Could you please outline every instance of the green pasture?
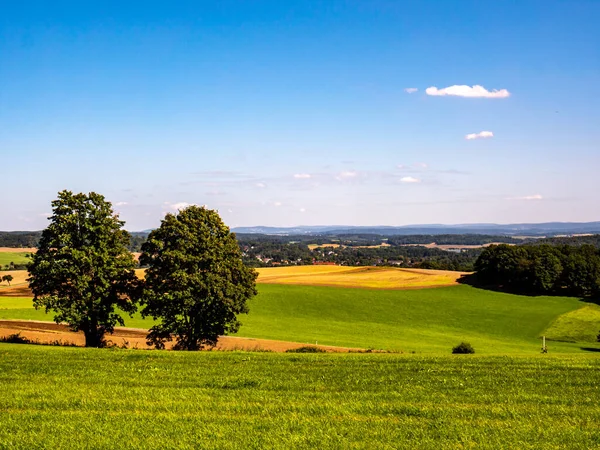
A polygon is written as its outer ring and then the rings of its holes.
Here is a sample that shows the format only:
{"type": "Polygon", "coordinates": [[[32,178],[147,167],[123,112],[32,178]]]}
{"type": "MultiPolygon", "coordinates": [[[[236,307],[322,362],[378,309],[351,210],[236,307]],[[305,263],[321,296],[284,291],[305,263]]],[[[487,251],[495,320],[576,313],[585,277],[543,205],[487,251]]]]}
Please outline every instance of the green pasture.
{"type": "Polygon", "coordinates": [[[2,268],[7,265],[8,265],[12,262],[15,264],[25,264],[29,262],[31,258],[28,258],[29,253],[25,252],[0,252],[0,268],[2,268]]]}
{"type": "Polygon", "coordinates": [[[195,353],[69,348],[0,344],[0,448],[20,449],[43,448],[151,449],[196,448],[243,449],[282,448],[341,448],[437,449],[454,448],[559,449],[588,449],[600,447],[600,359],[597,354],[516,356],[448,355],[438,357],[391,354],[290,354],[223,352],[195,353]]]}
{"type": "MultiPolygon", "coordinates": [[[[549,352],[577,352],[584,348],[600,348],[595,341],[600,328],[600,307],[573,298],[559,297],[527,297],[477,289],[465,285],[442,288],[398,291],[279,285],[259,285],[259,295],[250,302],[250,314],[241,316],[242,326],[237,336],[350,347],[381,349],[409,353],[448,353],[453,346],[464,340],[469,341],[478,353],[491,354],[517,353],[532,354],[540,353],[542,334],[555,341],[548,341],[549,352]]],[[[0,298],[0,319],[51,320],[51,316],[33,309],[30,299],[0,298]]],[[[132,318],[126,317],[126,325],[135,328],[150,328],[152,321],[142,319],[138,314],[132,318]]]]}

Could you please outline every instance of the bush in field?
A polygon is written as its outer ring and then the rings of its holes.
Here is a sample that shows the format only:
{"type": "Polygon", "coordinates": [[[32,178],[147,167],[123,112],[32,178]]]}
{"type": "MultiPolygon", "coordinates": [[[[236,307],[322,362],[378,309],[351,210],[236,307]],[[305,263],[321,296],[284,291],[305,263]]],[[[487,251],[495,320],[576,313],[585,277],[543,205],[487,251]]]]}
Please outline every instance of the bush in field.
{"type": "Polygon", "coordinates": [[[471,354],[475,353],[475,351],[471,344],[466,342],[461,342],[461,343],[454,347],[453,346],[452,353],[455,354],[471,354]]]}
{"type": "Polygon", "coordinates": [[[327,352],[323,349],[318,347],[312,346],[305,346],[297,348],[285,350],[288,353],[324,353],[327,352]]]}
{"type": "Polygon", "coordinates": [[[27,338],[23,336],[19,333],[15,333],[10,335],[0,337],[0,342],[7,343],[24,344],[28,344],[32,342],[27,338]]]}

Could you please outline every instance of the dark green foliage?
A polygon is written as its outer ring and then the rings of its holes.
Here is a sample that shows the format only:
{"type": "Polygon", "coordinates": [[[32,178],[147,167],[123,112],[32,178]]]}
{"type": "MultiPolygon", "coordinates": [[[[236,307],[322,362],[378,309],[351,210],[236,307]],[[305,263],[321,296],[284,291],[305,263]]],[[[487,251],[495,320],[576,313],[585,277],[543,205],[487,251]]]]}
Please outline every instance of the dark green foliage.
{"type": "Polygon", "coordinates": [[[0,231],[0,247],[22,248],[26,248],[37,247],[39,240],[41,237],[41,231],[16,231],[10,232],[0,231]]]}
{"type": "Polygon", "coordinates": [[[98,194],[74,194],[68,190],[58,193],[58,199],[52,202],[53,214],[50,218],[50,225],[43,231],[38,250],[33,256],[28,268],[30,273],[29,285],[34,295],[35,308],[44,308],[55,313],[54,319],[57,323],[66,322],[73,331],[84,331],[87,346],[96,347],[105,345],[104,334],[113,332],[115,325],[124,323],[119,311],[133,313],[137,306],[128,298],[138,284],[134,271],[135,263],[127,247],[130,235],[122,229],[124,223],[113,213],[111,204],[98,194]]]}
{"type": "Polygon", "coordinates": [[[302,347],[291,349],[286,350],[287,353],[323,353],[327,352],[323,349],[315,346],[302,346],[302,347]]]}
{"type": "Polygon", "coordinates": [[[552,246],[547,244],[537,245],[513,246],[504,245],[490,246],[483,251],[474,266],[477,273],[477,283],[492,286],[498,286],[513,292],[540,295],[552,293],[585,297],[591,297],[600,294],[600,252],[594,247],[589,245],[573,246],[552,246]]]}
{"type": "Polygon", "coordinates": [[[475,352],[474,348],[472,347],[470,343],[466,342],[461,342],[461,343],[454,347],[453,346],[452,353],[455,354],[474,354],[475,352]]]}
{"type": "Polygon", "coordinates": [[[255,288],[256,272],[243,264],[240,251],[235,237],[216,212],[203,207],[191,206],[176,214],[167,214],[159,228],[151,232],[146,243],[142,247],[141,264],[147,267],[143,300],[144,306],[143,315],[152,317],[160,322],[151,328],[148,341],[159,348],[176,336],[176,349],[195,350],[216,344],[219,335],[236,332],[240,325],[236,315],[249,312],[246,301],[257,293],[255,288]]]}
{"type": "Polygon", "coordinates": [[[9,274],[1,277],[1,280],[7,282],[10,287],[10,284],[13,280],[13,276],[9,274]]]}

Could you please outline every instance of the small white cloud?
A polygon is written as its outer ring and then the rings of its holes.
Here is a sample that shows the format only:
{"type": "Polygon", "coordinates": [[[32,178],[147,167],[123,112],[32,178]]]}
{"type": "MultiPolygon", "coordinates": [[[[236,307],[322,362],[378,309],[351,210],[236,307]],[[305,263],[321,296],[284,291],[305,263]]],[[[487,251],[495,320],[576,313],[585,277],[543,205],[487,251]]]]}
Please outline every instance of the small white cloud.
{"type": "Polygon", "coordinates": [[[536,195],[531,195],[519,197],[515,197],[507,198],[507,200],[528,200],[526,201],[533,200],[542,200],[543,198],[543,196],[539,194],[534,194],[536,195]]]}
{"type": "Polygon", "coordinates": [[[38,214],[39,217],[43,217],[48,218],[52,216],[52,213],[42,213],[38,214]]]}
{"type": "Polygon", "coordinates": [[[505,89],[489,91],[480,85],[469,86],[467,85],[454,85],[439,90],[437,87],[430,87],[425,90],[426,94],[432,96],[455,96],[471,98],[506,98],[510,96],[509,91],[505,89]]]}
{"type": "Polygon", "coordinates": [[[228,209],[227,212],[229,213],[233,213],[233,210],[232,209],[228,209]]]}
{"type": "Polygon", "coordinates": [[[302,213],[306,212],[306,209],[305,208],[301,208],[298,210],[302,213]]]}
{"type": "Polygon", "coordinates": [[[259,182],[255,184],[256,187],[261,188],[266,188],[266,184],[262,183],[263,182],[259,182]]]}
{"type": "Polygon", "coordinates": [[[419,163],[414,164],[415,167],[423,169],[427,169],[428,168],[428,164],[421,162],[419,163]]]}
{"type": "Polygon", "coordinates": [[[399,180],[403,183],[419,183],[421,180],[417,178],[409,176],[405,177],[403,177],[399,180]]]}
{"type": "Polygon", "coordinates": [[[405,92],[409,94],[410,94],[414,93],[418,91],[418,88],[411,88],[413,87],[404,89],[405,92]]]}
{"type": "Polygon", "coordinates": [[[116,206],[124,206],[128,205],[128,202],[123,201],[119,201],[114,204],[116,206]]]}
{"type": "Polygon", "coordinates": [[[344,172],[340,172],[336,177],[337,180],[341,180],[348,179],[356,178],[358,176],[358,172],[354,171],[342,171],[344,172]]]}
{"type": "Polygon", "coordinates": [[[300,174],[295,174],[292,176],[296,179],[308,179],[312,178],[312,175],[305,173],[298,173],[300,174]]]}
{"type": "Polygon", "coordinates": [[[193,203],[183,202],[179,202],[177,203],[167,203],[170,209],[177,211],[183,209],[184,209],[190,206],[197,206],[197,204],[193,203]]]}
{"type": "Polygon", "coordinates": [[[277,201],[272,204],[276,207],[278,207],[282,206],[282,202],[277,201]]]}
{"type": "Polygon", "coordinates": [[[489,131],[480,131],[482,132],[467,134],[464,139],[471,140],[482,138],[490,138],[494,136],[493,132],[489,131]]]}

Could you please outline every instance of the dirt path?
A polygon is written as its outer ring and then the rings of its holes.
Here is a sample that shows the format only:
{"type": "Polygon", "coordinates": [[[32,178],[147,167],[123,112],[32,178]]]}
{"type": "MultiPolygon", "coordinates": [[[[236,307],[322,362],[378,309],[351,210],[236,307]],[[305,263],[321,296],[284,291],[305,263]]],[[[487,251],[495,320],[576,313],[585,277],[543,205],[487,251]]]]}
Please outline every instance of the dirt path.
{"type": "MultiPolygon", "coordinates": [[[[25,338],[43,343],[49,343],[57,341],[83,346],[85,341],[82,332],[71,332],[66,325],[58,324],[51,322],[15,320],[0,320],[0,337],[8,336],[12,334],[18,333],[25,338]]],[[[284,352],[289,349],[299,348],[308,344],[301,343],[271,340],[246,338],[227,336],[221,336],[216,349],[227,351],[236,350],[284,352]]],[[[106,337],[119,347],[124,345],[129,348],[148,349],[145,337],[148,331],[140,329],[117,327],[114,334],[106,337]]],[[[351,348],[319,345],[318,347],[329,352],[347,352],[361,350],[351,348]]],[[[172,347],[168,344],[167,348],[172,347]]]]}

